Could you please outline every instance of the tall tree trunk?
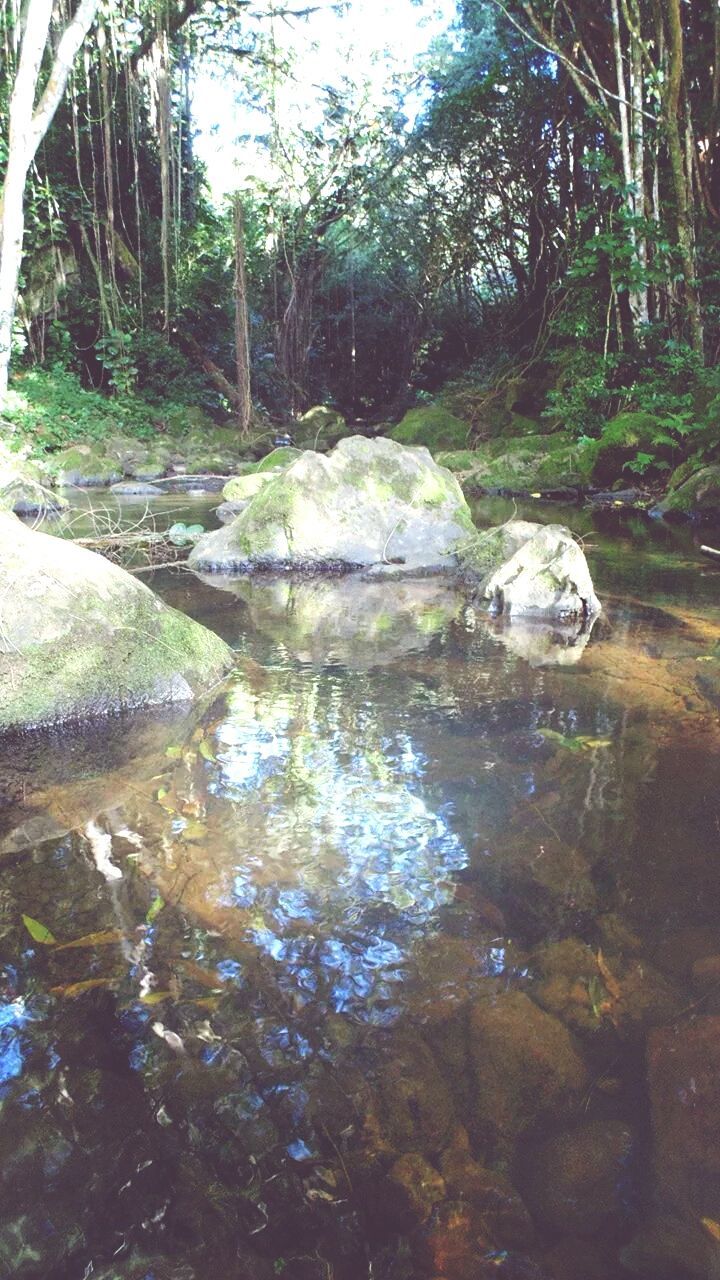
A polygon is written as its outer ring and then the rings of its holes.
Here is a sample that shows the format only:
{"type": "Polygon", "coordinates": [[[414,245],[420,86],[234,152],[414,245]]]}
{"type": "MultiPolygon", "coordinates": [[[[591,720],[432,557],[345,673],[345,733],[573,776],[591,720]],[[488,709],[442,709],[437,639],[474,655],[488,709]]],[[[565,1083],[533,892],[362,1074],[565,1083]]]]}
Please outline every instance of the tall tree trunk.
{"type": "Polygon", "coordinates": [[[238,399],[238,423],[240,434],[244,437],[248,434],[252,411],[250,375],[249,334],[245,256],[244,215],[242,197],[238,193],[235,197],[233,210],[235,263],[234,286],[235,321],[236,376],[238,399]]]}
{"type": "Polygon", "coordinates": [[[692,190],[692,174],[686,174],[684,149],[680,131],[679,116],[684,65],[683,35],[680,0],[665,0],[668,28],[668,74],[663,106],[665,127],[676,208],[676,231],[684,279],[684,288],[692,346],[700,356],[704,356],[704,339],[701,307],[696,278],[694,256],[694,212],[692,190]]]}
{"type": "Polygon", "coordinates": [[[18,66],[10,101],[7,166],[0,196],[0,399],[7,393],[13,326],[21,264],[24,232],[24,194],[28,171],[63,96],[72,64],[95,16],[98,0],[80,0],[74,16],[67,25],[56,48],[47,82],[36,106],[35,102],[42,59],[48,42],[53,0],[28,0],[18,66]]]}

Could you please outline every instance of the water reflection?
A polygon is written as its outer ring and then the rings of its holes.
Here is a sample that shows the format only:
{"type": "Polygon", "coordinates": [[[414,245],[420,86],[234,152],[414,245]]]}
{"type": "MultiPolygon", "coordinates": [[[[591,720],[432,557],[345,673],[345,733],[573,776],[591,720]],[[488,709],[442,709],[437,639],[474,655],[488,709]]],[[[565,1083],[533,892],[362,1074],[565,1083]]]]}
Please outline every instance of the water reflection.
{"type": "MultiPolygon", "coordinates": [[[[237,677],[222,700],[192,713],[131,717],[82,735],[40,736],[7,754],[1,777],[8,801],[2,829],[0,1063],[0,1271],[29,1280],[225,1276],[332,1280],[481,1280],[494,1275],[619,1280],[630,1245],[651,1262],[636,1274],[681,1277],[680,1240],[689,1275],[711,1277],[717,1254],[697,1222],[712,1217],[713,1170],[674,1112],[657,1149],[677,1149],[677,1176],[663,1180],[663,1232],[653,1227],[653,1144],[643,1053],[647,1033],[681,1019],[685,1041],[707,1048],[708,985],[720,947],[714,889],[718,783],[717,718],[696,677],[712,666],[711,628],[668,612],[612,605],[591,636],[489,627],[444,588],[355,583],[193,588],[186,578],[165,579],[169,590],[218,620],[242,653],[237,677]],[[39,921],[56,941],[33,939],[22,916],[39,921]],[[574,1197],[566,1238],[557,1225],[565,1195],[574,1197]],[[594,1178],[591,1197],[559,1166],[594,1178]],[[692,1155],[695,1194],[679,1190],[692,1155]],[[637,1169],[624,1163],[629,1146],[643,1153],[637,1169]],[[579,1230],[583,1242],[573,1271],[571,1246],[579,1230]],[[674,788],[680,750],[683,808],[674,788]]],[[[656,1098],[663,1098],[664,1031],[653,1058],[656,1098]]]]}

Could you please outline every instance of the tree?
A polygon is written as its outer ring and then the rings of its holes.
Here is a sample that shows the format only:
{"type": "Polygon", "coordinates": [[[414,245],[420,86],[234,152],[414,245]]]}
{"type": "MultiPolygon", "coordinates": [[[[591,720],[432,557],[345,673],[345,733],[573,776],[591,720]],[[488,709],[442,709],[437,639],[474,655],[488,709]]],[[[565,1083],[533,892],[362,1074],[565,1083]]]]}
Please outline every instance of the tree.
{"type": "Polygon", "coordinates": [[[80,0],[75,13],[64,29],[52,59],[46,81],[37,100],[43,60],[50,41],[53,0],[29,0],[24,15],[24,24],[19,39],[19,56],[10,100],[7,165],[0,198],[0,398],[7,390],[13,326],[21,264],[24,233],[24,196],[28,172],[41,142],[46,135],[65,90],[72,65],[95,17],[99,0],[80,0]]]}

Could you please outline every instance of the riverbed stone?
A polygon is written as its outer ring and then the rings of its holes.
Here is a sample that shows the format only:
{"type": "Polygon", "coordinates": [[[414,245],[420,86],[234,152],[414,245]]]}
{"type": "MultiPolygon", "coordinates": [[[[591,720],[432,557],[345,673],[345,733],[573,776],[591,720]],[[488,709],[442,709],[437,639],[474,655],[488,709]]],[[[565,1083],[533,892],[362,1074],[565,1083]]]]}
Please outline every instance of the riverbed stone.
{"type": "Polygon", "coordinates": [[[391,441],[351,437],[340,442],[328,457],[308,451],[261,489],[233,523],[202,538],[190,557],[190,565],[199,570],[225,572],[288,567],[316,570],[401,566],[404,571],[441,571],[455,567],[454,553],[460,541],[476,536],[470,513],[457,481],[447,471],[437,466],[425,449],[408,449],[391,441]]]}
{"type": "Polygon", "coordinates": [[[147,705],[191,699],[217,681],[232,666],[232,652],[217,636],[166,605],[144,584],[105,558],[74,544],[25,527],[15,516],[1,515],[0,520],[0,730],[36,726],[147,705]]]}
{"type": "Polygon", "coordinates": [[[508,1159],[513,1153],[518,1136],[539,1119],[570,1112],[589,1083],[587,1069],[574,1038],[560,1020],[540,1009],[523,991],[506,991],[494,999],[479,1001],[471,1008],[469,1022],[470,1047],[474,1078],[474,1121],[480,1146],[501,1159],[508,1159]]]}
{"type": "Polygon", "coordinates": [[[162,488],[149,482],[141,481],[123,481],[111,486],[111,491],[119,496],[155,496],[160,495],[164,492],[162,488]]]}
{"type": "Polygon", "coordinates": [[[593,1237],[601,1232],[622,1227],[630,1216],[632,1192],[632,1161],[635,1139],[631,1128],[622,1121],[597,1119],[554,1135],[537,1146],[527,1161],[524,1183],[526,1199],[536,1219],[546,1228],[563,1235],[568,1233],[580,1237],[593,1237]]]}

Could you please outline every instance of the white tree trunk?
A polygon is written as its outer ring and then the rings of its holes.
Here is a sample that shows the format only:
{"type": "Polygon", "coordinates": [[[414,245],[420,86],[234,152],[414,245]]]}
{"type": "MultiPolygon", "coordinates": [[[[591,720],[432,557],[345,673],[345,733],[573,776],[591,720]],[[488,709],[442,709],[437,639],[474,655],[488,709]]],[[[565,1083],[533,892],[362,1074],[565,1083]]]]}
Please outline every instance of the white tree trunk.
{"type": "Polygon", "coordinates": [[[37,105],[35,99],[42,60],[48,42],[53,0],[28,0],[18,65],[10,101],[7,168],[0,196],[0,403],[7,392],[10,355],[24,232],[24,190],[30,166],[63,96],[72,64],[95,16],[99,0],[81,0],[57,47],[45,88],[37,105]]]}

